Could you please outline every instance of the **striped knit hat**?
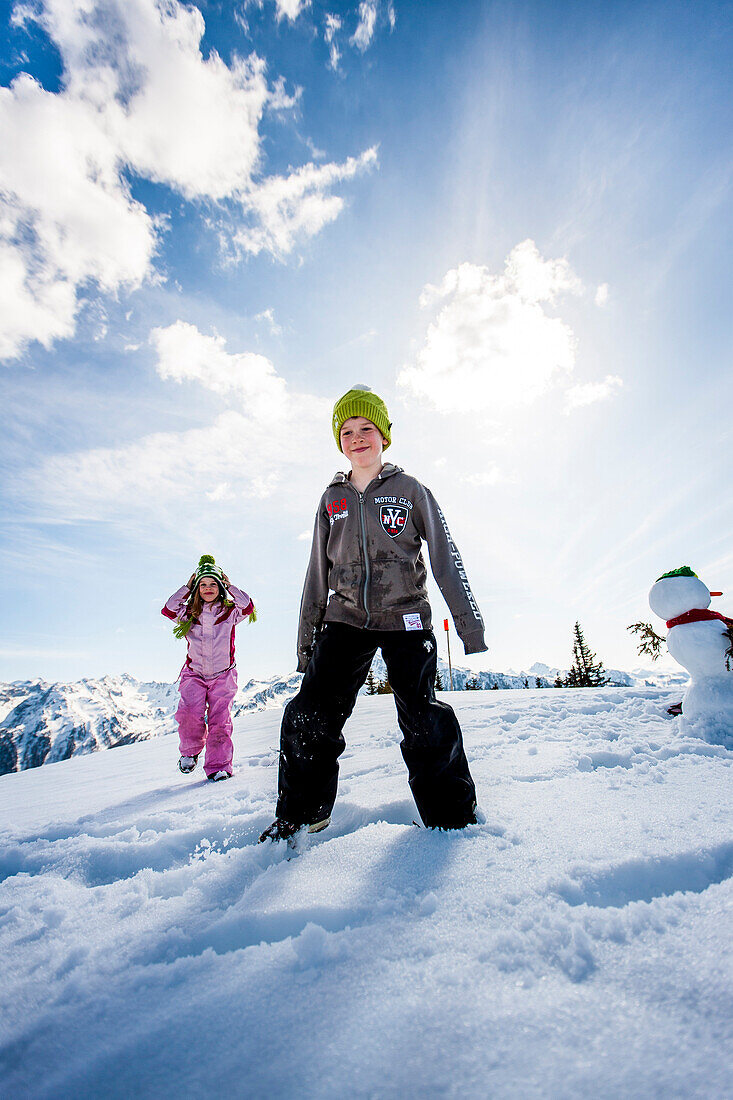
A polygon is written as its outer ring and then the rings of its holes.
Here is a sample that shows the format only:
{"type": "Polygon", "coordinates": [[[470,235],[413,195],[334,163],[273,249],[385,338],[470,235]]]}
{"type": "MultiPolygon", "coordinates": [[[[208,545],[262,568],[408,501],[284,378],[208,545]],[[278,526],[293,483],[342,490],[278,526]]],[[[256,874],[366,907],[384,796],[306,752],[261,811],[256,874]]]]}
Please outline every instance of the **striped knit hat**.
{"type": "Polygon", "coordinates": [[[352,417],[363,417],[371,421],[378,429],[386,441],[384,445],[385,450],[391,445],[391,425],[387,408],[383,400],[367,386],[359,384],[354,386],[336,402],[333,411],[332,428],[337,445],[341,451],[340,432],[345,421],[352,417]]]}
{"type": "Polygon", "coordinates": [[[213,555],[203,554],[200,559],[194,575],[194,580],[190,591],[195,592],[201,580],[205,577],[212,577],[218,582],[223,592],[227,590],[223,577],[223,571],[220,566],[216,565],[213,555]]]}

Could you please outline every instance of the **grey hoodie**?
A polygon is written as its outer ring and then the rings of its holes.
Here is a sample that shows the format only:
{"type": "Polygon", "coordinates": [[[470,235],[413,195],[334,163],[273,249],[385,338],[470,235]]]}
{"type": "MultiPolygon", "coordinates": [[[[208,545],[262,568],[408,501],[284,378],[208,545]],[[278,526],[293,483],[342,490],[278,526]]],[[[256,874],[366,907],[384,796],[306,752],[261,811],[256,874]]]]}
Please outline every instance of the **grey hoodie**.
{"type": "Polygon", "coordinates": [[[337,474],[323,494],[317,512],[310,560],[303,590],[298,635],[298,670],[305,671],[317,634],[323,622],[339,622],[365,629],[393,631],[431,629],[431,611],[427,596],[426,581],[427,571],[421,551],[422,540],[427,541],[433,574],[448,605],[466,654],[486,651],[483,620],[467,579],[460,554],[454,543],[441,510],[428,488],[396,466],[387,464],[361,495],[342,472],[337,474]]]}

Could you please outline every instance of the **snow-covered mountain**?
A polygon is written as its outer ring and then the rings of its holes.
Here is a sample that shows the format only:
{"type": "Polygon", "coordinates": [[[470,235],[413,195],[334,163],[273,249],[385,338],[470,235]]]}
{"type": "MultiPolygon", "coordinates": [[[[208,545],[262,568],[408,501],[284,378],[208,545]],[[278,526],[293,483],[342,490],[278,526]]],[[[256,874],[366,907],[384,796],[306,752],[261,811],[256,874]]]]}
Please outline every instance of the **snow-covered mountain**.
{"type": "MultiPolygon", "coordinates": [[[[145,683],[123,674],[69,683],[47,683],[41,680],[0,684],[0,775],[63,760],[75,755],[129,744],[176,731],[177,684],[145,683]]],[[[526,672],[475,671],[453,666],[453,690],[464,691],[468,683],[479,689],[553,688],[556,676],[567,672],[537,662],[526,672]]],[[[248,680],[240,686],[232,709],[235,718],[248,712],[283,706],[297,691],[302,677],[294,672],[284,676],[248,680]]],[[[631,674],[619,671],[607,672],[613,686],[682,687],[686,681],[685,673],[658,673],[640,669],[631,674]]],[[[375,680],[387,680],[386,668],[380,655],[375,656],[372,668],[375,680]]],[[[438,665],[444,691],[451,689],[448,663],[440,659],[438,665]]]]}
{"type": "MultiPolygon", "coordinates": [[[[0,684],[0,775],[66,759],[72,756],[142,741],[177,730],[174,716],[178,701],[177,684],[143,683],[125,674],[69,683],[47,683],[41,680],[0,684]]],[[[268,680],[250,680],[239,688],[233,707],[235,717],[250,711],[282,706],[297,690],[301,677],[294,673],[287,677],[273,677],[268,680]]]]}

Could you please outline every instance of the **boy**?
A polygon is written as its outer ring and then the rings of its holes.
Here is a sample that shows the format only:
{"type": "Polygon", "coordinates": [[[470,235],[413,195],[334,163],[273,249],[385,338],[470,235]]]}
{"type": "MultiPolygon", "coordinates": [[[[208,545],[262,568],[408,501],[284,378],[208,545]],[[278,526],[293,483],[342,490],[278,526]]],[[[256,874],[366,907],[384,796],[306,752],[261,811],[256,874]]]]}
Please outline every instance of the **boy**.
{"type": "Polygon", "coordinates": [[[337,444],[352,466],[349,474],[338,473],[323,495],[317,512],[311,554],[302,597],[298,635],[298,669],[305,673],[299,693],[286,706],[282,720],[277,818],[259,839],[288,839],[304,826],[312,833],[328,826],[337,790],[338,758],[346,746],[341,732],[368,674],[375,651],[381,649],[396,703],[409,782],[421,819],[427,827],[458,829],[475,822],[476,798],[457,720],[450,706],[434,699],[437,652],[425,582],[426,569],[421,552],[422,539],[428,542],[432,571],[445,597],[467,654],[485,652],[484,624],[442,512],[429,491],[399,467],[383,463],[382,453],[391,443],[391,425],[385,403],[366,386],[354,386],[334,406],[332,427],[337,444]]]}

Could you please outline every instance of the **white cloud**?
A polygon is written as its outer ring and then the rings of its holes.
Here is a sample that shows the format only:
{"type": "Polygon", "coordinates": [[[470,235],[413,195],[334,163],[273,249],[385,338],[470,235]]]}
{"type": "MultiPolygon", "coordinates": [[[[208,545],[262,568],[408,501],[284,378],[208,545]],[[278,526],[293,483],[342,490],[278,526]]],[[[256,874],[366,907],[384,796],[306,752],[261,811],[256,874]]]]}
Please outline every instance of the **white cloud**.
{"type": "Polygon", "coordinates": [[[358,6],[359,21],[356,29],[349,41],[351,46],[363,53],[372,45],[378,23],[386,24],[392,32],[396,23],[396,17],[393,3],[389,0],[383,8],[379,0],[362,0],[358,6]]]}
{"type": "Polygon", "coordinates": [[[18,356],[25,342],[31,335],[47,348],[57,339],[73,335],[77,305],[72,284],[52,272],[36,270],[27,249],[0,242],[0,359],[10,359],[18,356]]]}
{"type": "Polygon", "coordinates": [[[241,253],[257,254],[267,250],[275,256],[282,256],[290,252],[298,242],[313,237],[326,225],[335,220],[343,208],[344,202],[340,196],[330,193],[330,189],[338,183],[352,178],[377,164],[377,149],[372,147],[357,158],[349,158],[342,164],[331,164],[320,166],[308,165],[298,169],[286,177],[269,177],[251,195],[242,198],[244,206],[256,214],[256,225],[236,231],[233,240],[234,248],[241,253]]]}
{"type": "Polygon", "coordinates": [[[607,375],[603,382],[580,384],[568,388],[565,395],[566,403],[564,412],[568,413],[574,409],[609,399],[617,393],[623,385],[623,381],[619,376],[607,375]]]}
{"type": "Polygon", "coordinates": [[[329,48],[329,60],[328,67],[335,71],[338,70],[339,63],[341,55],[336,42],[336,35],[342,26],[342,20],[336,15],[327,13],[325,17],[325,22],[324,39],[329,48]]]}
{"type": "Polygon", "coordinates": [[[266,357],[248,353],[228,353],[223,338],[202,334],[192,325],[179,321],[165,329],[155,329],[150,338],[157,352],[157,370],[161,377],[181,384],[192,381],[228,398],[232,405],[210,424],[182,432],[156,432],[125,446],[99,448],[50,458],[28,476],[27,487],[46,515],[60,513],[66,520],[103,520],[131,523],[137,518],[180,524],[182,516],[191,517],[207,500],[211,506],[236,501],[269,499],[287,482],[289,500],[305,499],[306,483],[312,485],[312,470],[320,466],[328,470],[335,455],[330,429],[331,402],[308,394],[292,392],[266,357]],[[311,426],[321,424],[324,430],[317,431],[311,426]]]}
{"type": "Polygon", "coordinates": [[[168,328],[155,328],[150,336],[158,355],[157,371],[161,378],[181,383],[188,381],[198,383],[220,395],[234,395],[250,415],[277,419],[286,403],[286,384],[266,357],[255,353],[228,354],[225,350],[226,342],[223,337],[203,335],[195,326],[179,320],[168,328]]]}
{"type": "Polygon", "coordinates": [[[0,229],[2,253],[0,272],[0,353],[4,359],[18,355],[26,339],[33,337],[48,347],[53,340],[74,333],[78,288],[91,279],[105,290],[139,286],[149,270],[155,247],[155,225],[143,206],[132,199],[118,169],[117,151],[113,141],[99,129],[98,121],[88,106],[63,94],[51,94],[26,75],[19,76],[10,88],[0,88],[0,229]]]}
{"type": "Polygon", "coordinates": [[[608,304],[609,296],[609,283],[603,283],[597,287],[594,301],[597,306],[602,307],[606,306],[608,304]]]}
{"type": "MultiPolygon", "coordinates": [[[[295,22],[303,11],[311,6],[311,0],[274,0],[276,18],[278,23],[286,17],[290,23],[295,22]]],[[[246,34],[249,34],[249,25],[246,15],[248,9],[255,8],[261,11],[264,7],[264,0],[242,0],[241,8],[235,12],[235,18],[243,28],[246,34]]]]}
{"type": "Polygon", "coordinates": [[[310,0],[275,0],[276,4],[278,21],[285,17],[290,21],[294,22],[305,8],[310,7],[310,0]]]}
{"type": "Polygon", "coordinates": [[[206,496],[213,501],[219,501],[232,499],[234,498],[234,494],[231,489],[229,482],[222,482],[211,490],[206,492],[206,496]]]}
{"type": "Polygon", "coordinates": [[[478,487],[493,486],[511,480],[501,470],[496,464],[491,464],[484,470],[476,471],[466,475],[461,479],[467,483],[478,487]]]}
{"type": "Polygon", "coordinates": [[[269,307],[269,309],[262,311],[254,316],[253,320],[263,322],[267,324],[272,335],[277,336],[282,334],[282,327],[277,323],[273,309],[269,307]]]}
{"type": "Polygon", "coordinates": [[[359,22],[356,30],[350,41],[358,49],[363,53],[368,49],[371,44],[374,34],[376,23],[378,7],[377,0],[363,0],[359,5],[359,22]]]}
{"type": "MultiPolygon", "coordinates": [[[[0,93],[0,358],[17,357],[31,338],[46,345],[73,334],[81,295],[91,283],[107,292],[134,289],[154,275],[154,256],[162,227],[130,193],[127,172],[169,186],[186,199],[225,203],[249,222],[235,253],[254,253],[271,248],[279,257],[338,217],[344,201],[331,190],[374,162],[373,150],[342,164],[301,167],[287,177],[263,178],[260,126],[265,110],[292,110],[301,92],[287,95],[282,79],[268,87],[264,61],[255,54],[225,63],[214,50],[205,58],[200,48],[205,23],[199,9],[174,0],[41,0],[36,7],[16,9],[15,24],[37,20],[58,47],[63,65],[63,87],[57,94],[46,90],[24,73],[0,93]]],[[[292,20],[305,5],[297,0],[279,0],[278,14],[292,20]]]]}
{"type": "Polygon", "coordinates": [[[291,110],[298,106],[302,98],[303,88],[297,86],[292,96],[285,91],[285,77],[279,77],[273,84],[268,97],[268,106],[271,111],[286,111],[291,110]]]}
{"type": "Polygon", "coordinates": [[[175,0],[163,4],[150,0],[44,0],[41,22],[61,52],[67,76],[63,102],[76,102],[99,112],[98,126],[113,143],[116,154],[137,172],[153,180],[169,184],[186,197],[221,199],[248,185],[259,158],[258,124],[268,99],[264,62],[253,53],[248,59],[235,58],[228,67],[214,50],[204,59],[199,48],[206,24],[198,7],[187,7],[175,0]]]}
{"type": "Polygon", "coordinates": [[[545,306],[552,306],[560,295],[582,293],[582,285],[565,259],[544,261],[531,239],[518,244],[507,257],[504,274],[492,275],[486,267],[466,263],[447,272],[440,286],[427,286],[420,297],[423,308],[438,309],[414,363],[402,369],[397,381],[404,389],[444,412],[460,412],[468,409],[484,411],[531,402],[574,369],[576,340],[570,327],[559,318],[548,315],[545,306]]]}

